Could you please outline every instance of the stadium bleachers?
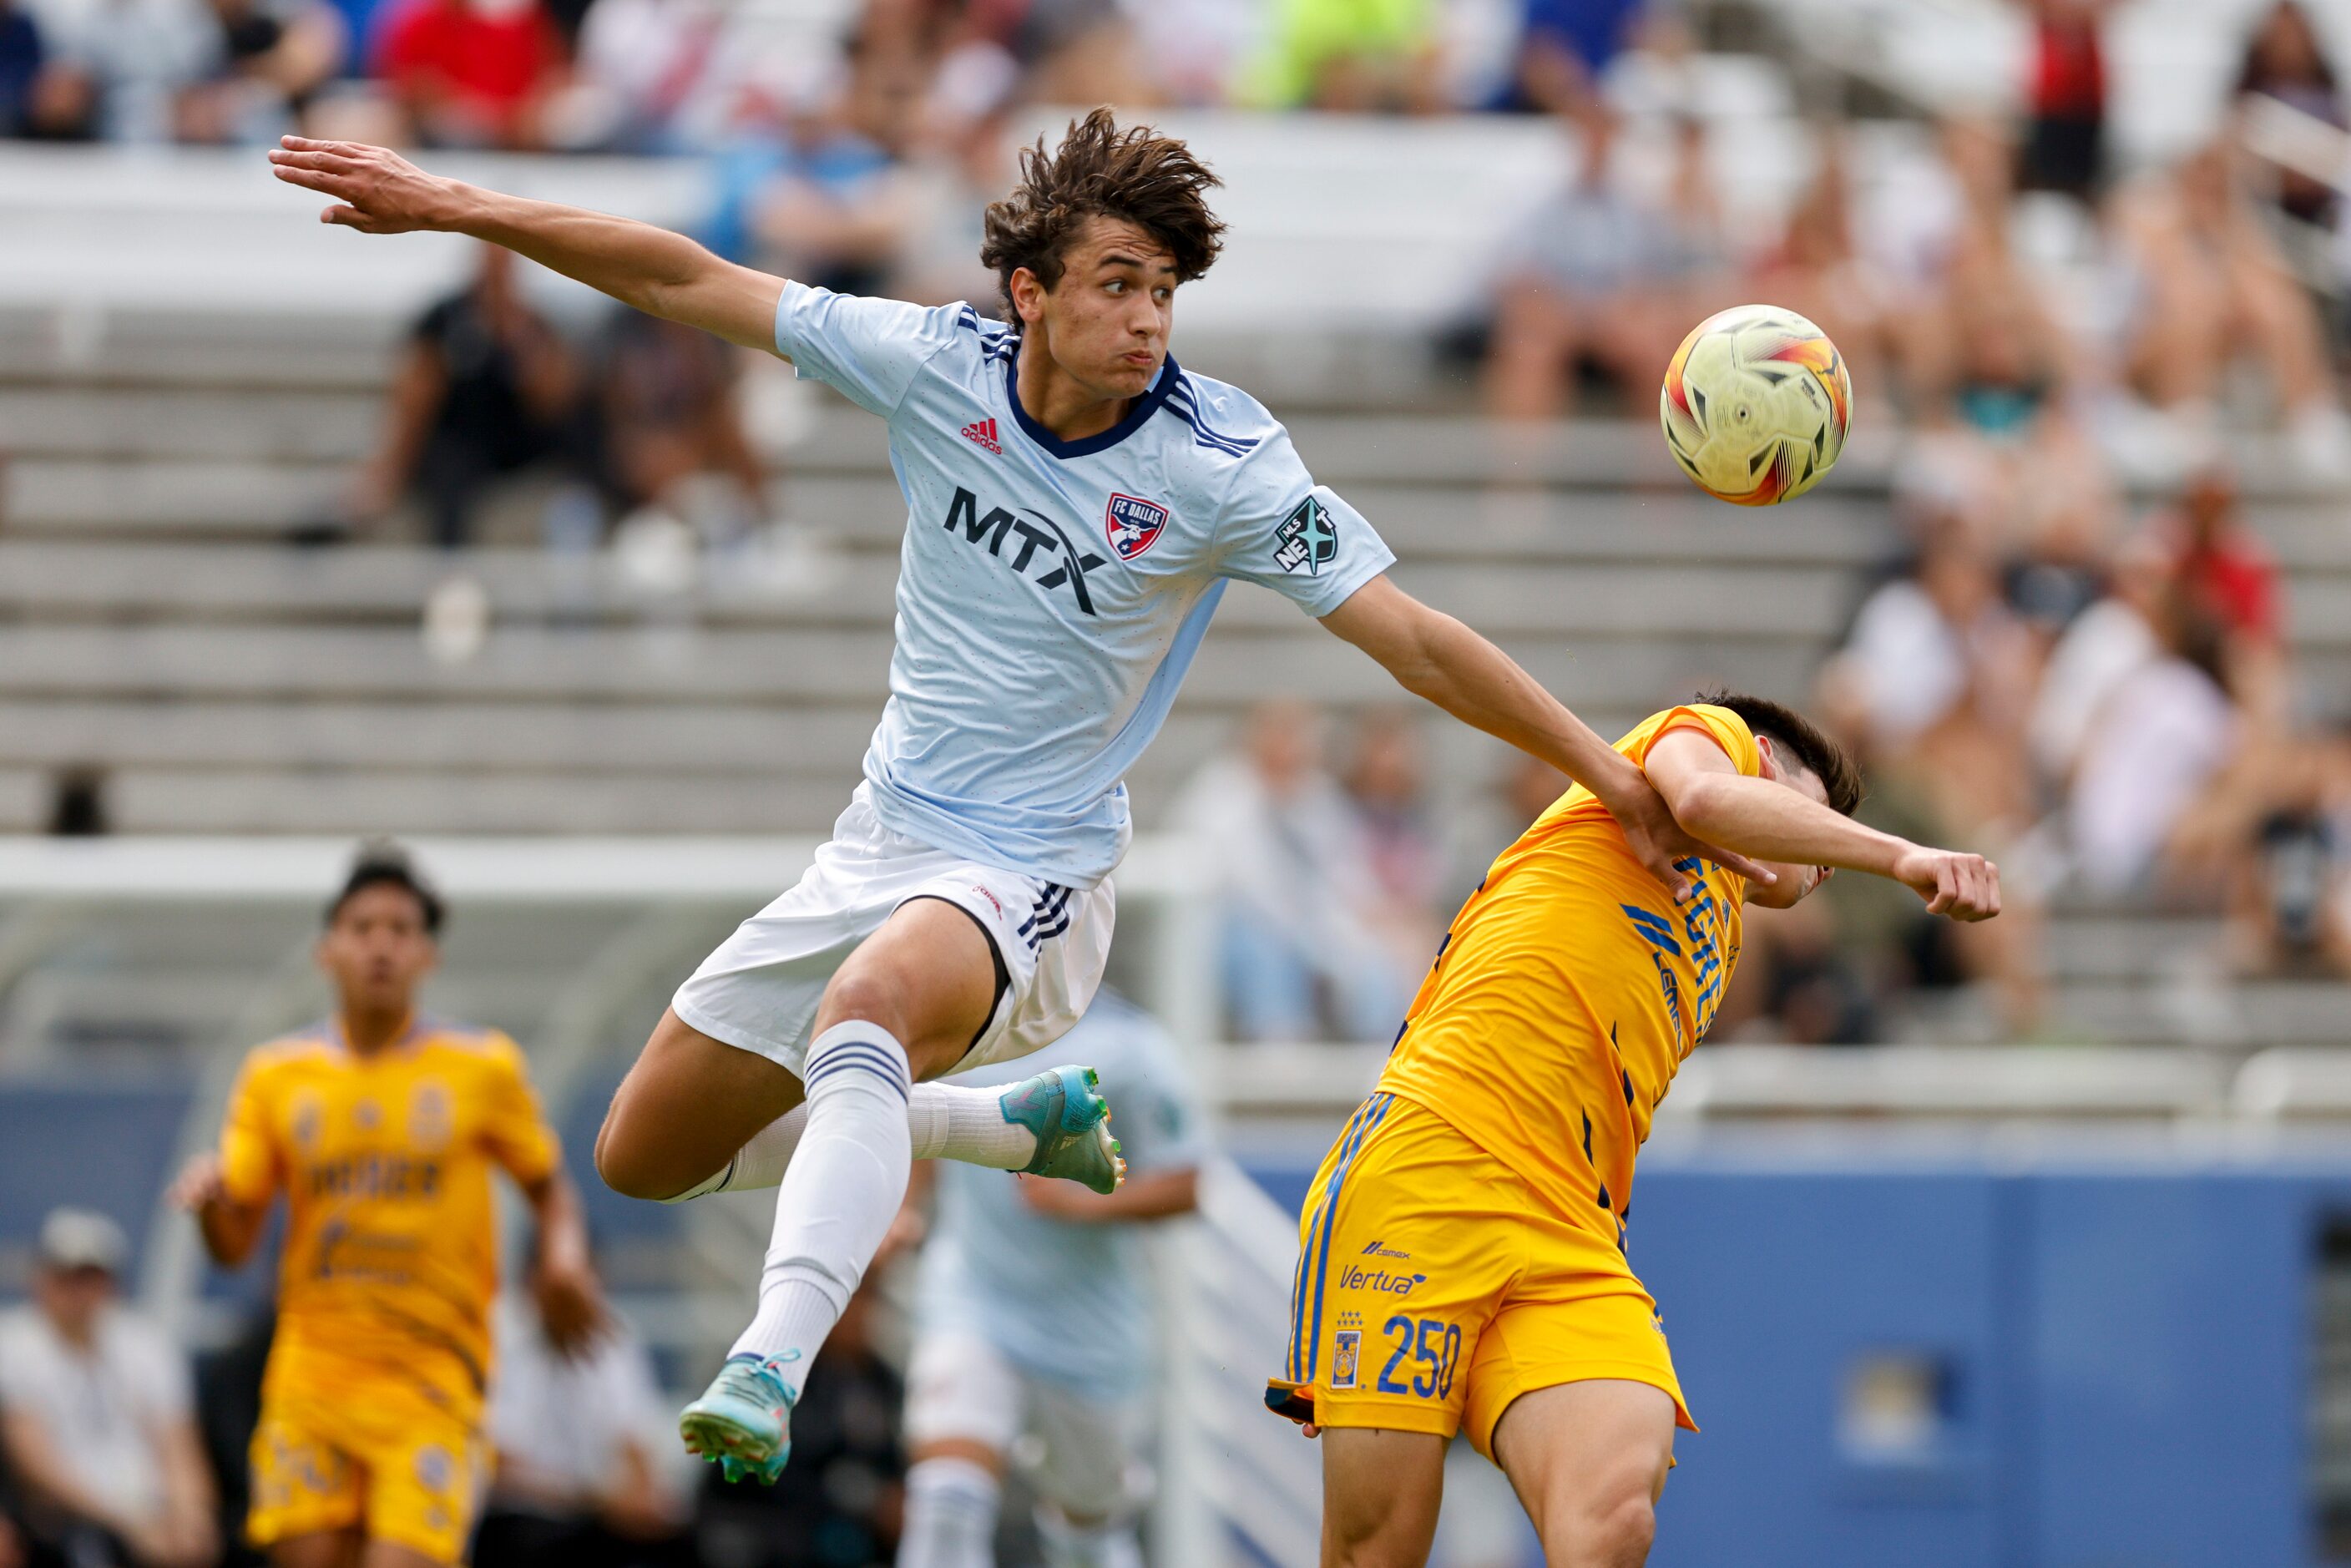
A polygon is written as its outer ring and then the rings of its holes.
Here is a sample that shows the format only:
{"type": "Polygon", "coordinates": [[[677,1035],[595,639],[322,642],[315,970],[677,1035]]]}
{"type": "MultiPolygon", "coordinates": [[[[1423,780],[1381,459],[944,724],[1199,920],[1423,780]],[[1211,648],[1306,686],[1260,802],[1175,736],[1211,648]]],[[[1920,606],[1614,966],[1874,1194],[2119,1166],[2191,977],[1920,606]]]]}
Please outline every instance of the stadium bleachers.
{"type": "MultiPolygon", "coordinates": [[[[62,770],[100,769],[112,825],[127,831],[821,831],[848,793],[884,686],[896,546],[905,522],[877,423],[768,370],[749,393],[778,512],[826,543],[805,560],[720,569],[684,594],[649,591],[610,564],[508,546],[448,556],[381,541],[296,549],[283,540],[329,514],[342,477],[374,436],[387,348],[405,319],[463,271],[464,250],[432,236],[369,245],[305,225],[305,198],[273,187],[236,154],[51,160],[0,151],[0,204],[38,216],[0,267],[0,831],[40,827],[62,770]],[[460,573],[484,587],[491,620],[477,652],[437,659],[418,629],[435,588],[460,573]],[[151,244],[124,244],[122,214],[146,224],[151,244]]],[[[1646,422],[1580,423],[1505,444],[1413,357],[1475,291],[1479,257],[1559,166],[1549,132],[1479,121],[1395,137],[1373,122],[1283,122],[1279,137],[1230,116],[1193,128],[1234,163],[1234,259],[1186,301],[1186,357],[1263,390],[1283,410],[1310,464],[1377,520],[1400,554],[1405,585],[1495,634],[1540,677],[1604,727],[1716,679],[1797,698],[1894,543],[1885,517],[1891,444],[1866,421],[1831,485],[1788,515],[1756,516],[1707,504],[1672,474],[1646,422]],[[1363,272],[1396,237],[1359,227],[1374,211],[1447,251],[1417,257],[1421,286],[1363,272]],[[1358,201],[1331,185],[1335,168],[1379,168],[1427,199],[1358,201]],[[1423,404],[1417,412],[1365,412],[1368,365],[1421,366],[1384,379],[1423,404]],[[1280,321],[1322,350],[1284,357],[1280,321]],[[1667,614],[1700,634],[1660,636],[1667,614]]],[[[2335,992],[2287,981],[2231,989],[2200,971],[2214,927],[2196,915],[2112,908],[2064,914],[2047,942],[2060,1033],[2107,1039],[2295,1043],[2343,1038],[2335,992]]],[[[1262,591],[1233,591],[1169,728],[1132,780],[1146,829],[1251,702],[1290,694],[1347,709],[1395,697],[1379,671],[1262,591]]],[[[2306,494],[2254,443],[2244,464],[2257,523],[2290,570],[2296,664],[2315,712],[2351,703],[2351,548],[2335,503],[2306,494]]],[[[683,223],[704,194],[688,166],[486,160],[457,171],[683,223]]],[[[1488,788],[1501,753],[1480,737],[1433,726],[1440,796],[1458,805],[1488,788]]],[[[60,981],[16,1003],[88,1018],[94,1001],[60,981]]],[[[129,1033],[136,995],[104,998],[129,1033]]]]}

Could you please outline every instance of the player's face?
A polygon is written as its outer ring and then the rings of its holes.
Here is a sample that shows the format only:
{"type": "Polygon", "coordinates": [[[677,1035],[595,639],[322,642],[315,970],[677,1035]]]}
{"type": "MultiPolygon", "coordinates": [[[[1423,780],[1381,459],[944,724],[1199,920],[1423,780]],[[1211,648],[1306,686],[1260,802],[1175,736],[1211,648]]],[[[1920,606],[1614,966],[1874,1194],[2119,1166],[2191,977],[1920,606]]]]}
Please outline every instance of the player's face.
{"type": "Polygon", "coordinates": [[[414,992],[437,961],[437,943],[425,927],[422,910],[414,897],[395,884],[380,884],[363,888],[345,902],[317,948],[318,962],[335,985],[345,1011],[395,1012],[409,1010],[414,992]]]}
{"type": "MultiPolygon", "coordinates": [[[[1780,879],[1770,885],[1749,883],[1746,902],[1769,908],[1791,908],[1827,881],[1834,872],[1831,867],[1765,862],[1780,879]]],[[[1789,758],[1783,758],[1767,736],[1759,737],[1762,778],[1795,789],[1823,806],[1828,803],[1827,789],[1819,776],[1789,758]]]]}
{"type": "Polygon", "coordinates": [[[1063,274],[1052,289],[1016,287],[1015,300],[1033,340],[1040,337],[1060,371],[1105,398],[1139,396],[1150,387],[1167,354],[1176,275],[1173,256],[1136,224],[1099,215],[1090,220],[1063,252],[1063,274]]]}

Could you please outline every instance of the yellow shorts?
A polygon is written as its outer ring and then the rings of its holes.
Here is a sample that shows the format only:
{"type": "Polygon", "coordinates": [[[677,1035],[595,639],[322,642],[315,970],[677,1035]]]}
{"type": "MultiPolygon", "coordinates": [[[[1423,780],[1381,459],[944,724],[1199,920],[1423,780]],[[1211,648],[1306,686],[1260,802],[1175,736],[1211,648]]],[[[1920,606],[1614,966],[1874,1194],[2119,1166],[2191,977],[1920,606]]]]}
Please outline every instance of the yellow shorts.
{"type": "Polygon", "coordinates": [[[1277,1412],[1322,1426],[1426,1432],[1448,1437],[1462,1428],[1489,1458],[1494,1427],[1515,1399],[1538,1389],[1590,1379],[1623,1379],[1658,1386],[1675,1400],[1677,1426],[1693,1430],[1653,1301],[1614,1244],[1562,1218],[1522,1179],[1425,1106],[1377,1092],[1358,1112],[1320,1169],[1305,1206],[1284,1376],[1270,1381],[1266,1402],[1277,1412]]]}
{"type": "Polygon", "coordinates": [[[475,1422],[461,1413],[436,1407],[405,1385],[388,1383],[380,1386],[362,1384],[329,1390],[267,1390],[251,1448],[252,1498],[246,1534],[257,1548],[300,1535],[360,1528],[368,1538],[399,1543],[442,1563],[463,1563],[489,1468],[475,1422]]]}

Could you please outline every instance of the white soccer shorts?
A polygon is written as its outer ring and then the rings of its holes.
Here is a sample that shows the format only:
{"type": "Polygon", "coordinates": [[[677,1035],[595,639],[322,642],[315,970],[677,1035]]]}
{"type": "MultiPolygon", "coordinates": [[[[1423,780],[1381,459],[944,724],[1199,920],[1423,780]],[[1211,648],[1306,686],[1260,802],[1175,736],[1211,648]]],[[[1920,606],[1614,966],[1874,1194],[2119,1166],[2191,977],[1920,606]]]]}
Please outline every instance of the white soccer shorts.
{"type": "Polygon", "coordinates": [[[1136,1452],[1144,1401],[1088,1399],[1081,1392],[1024,1372],[976,1333],[952,1331],[924,1334],[916,1342],[907,1374],[904,1427],[906,1448],[915,1452],[927,1443],[956,1438],[983,1444],[1025,1472],[1040,1498],[1073,1519],[1123,1519],[1148,1501],[1151,1475],[1136,1452]]]}
{"type": "Polygon", "coordinates": [[[895,834],[880,822],[862,785],[799,883],[738,927],[674,995],[672,1008],[687,1025],[722,1041],[762,1055],[799,1074],[824,988],[850,954],[910,899],[939,898],[968,913],[987,933],[1003,964],[1006,981],[996,1011],[956,1071],[1029,1055],[1056,1040],[1082,1016],[1099,988],[1112,938],[1115,895],[1108,880],[1091,890],[1074,889],[1024,873],[979,864],[895,834]]]}

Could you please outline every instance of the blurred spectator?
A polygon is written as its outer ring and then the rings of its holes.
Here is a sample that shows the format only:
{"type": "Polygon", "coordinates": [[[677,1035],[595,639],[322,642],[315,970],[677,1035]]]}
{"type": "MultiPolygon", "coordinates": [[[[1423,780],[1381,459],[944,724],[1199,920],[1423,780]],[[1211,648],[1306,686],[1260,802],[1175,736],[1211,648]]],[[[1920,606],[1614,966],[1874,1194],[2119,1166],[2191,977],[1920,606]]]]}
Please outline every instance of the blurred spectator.
{"type": "MultiPolygon", "coordinates": [[[[1138,57],[1130,11],[1146,14],[1163,5],[1175,15],[1160,18],[1160,36],[1177,29],[1197,7],[1160,0],[1134,5],[1117,0],[982,0],[962,8],[963,46],[979,42],[1000,54],[1018,75],[1022,96],[1031,101],[1076,104],[1112,102],[1145,109],[1157,100],[1156,70],[1146,70],[1138,57]]],[[[873,12],[938,13],[955,8],[900,0],[898,4],[875,5],[873,12]]]]}
{"type": "MultiPolygon", "coordinates": [[[[1105,990],[1065,1039],[1073,1056],[1096,1067],[1105,1097],[1114,1097],[1130,1176],[1115,1196],[1101,1197],[1065,1182],[1030,1179],[953,1162],[935,1162],[935,1218],[923,1258],[905,1420],[911,1453],[905,1537],[896,1568],[991,1568],[1007,1479],[1028,1482],[1039,1495],[1034,1521],[1056,1568],[1141,1568],[1135,1521],[1151,1500],[1150,1439],[1158,1347],[1164,1343],[1151,1288],[1150,1227],[1196,1209],[1203,1147],[1197,1108],[1175,1040],[1149,1017],[1105,990]]],[[[959,1082],[989,1086],[1019,1082],[1023,1064],[1015,1061],[959,1076],[959,1082]]]]}
{"type": "Polygon", "coordinates": [[[1937,815],[1963,836],[1998,823],[2019,828],[2033,815],[2022,744],[2027,705],[2036,672],[2032,641],[2003,601],[1996,561],[1965,521],[1947,514],[1929,523],[1911,570],[1877,589],[1865,602],[1827,676],[1836,709],[1848,716],[1840,727],[1862,734],[1866,751],[1882,767],[1914,776],[1937,803],[1937,815]]]}
{"type": "Polygon", "coordinates": [[[1236,1038],[1255,1040],[1310,1040],[1325,1035],[1324,1014],[1346,1040],[1384,1040],[1395,1031],[1427,954],[1403,962],[1379,934],[1394,914],[1372,873],[1349,801],[1322,765],[1320,716],[1301,704],[1263,704],[1249,716],[1241,752],[1214,758],[1196,775],[1176,808],[1176,821],[1213,859],[1211,873],[1219,903],[1219,963],[1236,1038]]]}
{"type": "Polygon", "coordinates": [[[726,1483],[715,1467],[708,1469],[696,1512],[695,1544],[704,1568],[886,1568],[900,1537],[904,1510],[904,1461],[900,1423],[904,1391],[900,1377],[874,1349],[874,1274],[868,1273],[869,1285],[852,1297],[840,1322],[820,1348],[791,1420],[791,1461],[772,1488],[751,1480],[726,1483]]]}
{"type": "Polygon", "coordinates": [[[1228,101],[1243,69],[1254,60],[1261,45],[1259,35],[1269,19],[1258,0],[1124,0],[1134,35],[1134,56],[1145,62],[1159,96],[1168,103],[1188,107],[1220,106],[1228,101]]]}
{"type": "Polygon", "coordinates": [[[2135,277],[2137,308],[2126,342],[2126,372],[2136,390],[2174,418],[2190,440],[2213,426],[2224,377],[2241,355],[2264,370],[2294,437],[2297,458],[2314,473],[2335,477],[2351,470],[2351,426],[2337,402],[2318,316],[2248,198],[2225,145],[2215,143],[2163,174],[2141,181],[2118,195],[2115,226],[2135,277]]]}
{"type": "Polygon", "coordinates": [[[118,1276],[128,1256],[128,1241],[111,1219],[94,1212],[59,1208],[47,1217],[39,1235],[32,1303],[0,1318],[0,1447],[25,1492],[37,1552],[54,1553],[67,1568],[205,1568],[219,1556],[212,1490],[194,1423],[190,1368],[162,1333],[116,1302],[118,1276]]]}
{"type": "Polygon", "coordinates": [[[347,47],[344,20],[337,8],[319,0],[209,0],[217,32],[217,47],[211,68],[182,94],[175,113],[180,140],[198,142],[266,142],[291,130],[312,96],[341,68],[347,47]]]}
{"type": "Polygon", "coordinates": [[[521,294],[514,253],[486,243],[477,249],[477,276],[465,288],[434,306],[414,328],[392,379],[388,423],[379,450],[359,476],[354,506],[361,518],[380,517],[413,490],[423,501],[432,541],[448,549],[469,543],[478,506],[492,481],[548,463],[580,473],[581,379],[573,356],[556,330],[521,294]]]}
{"type": "Polygon", "coordinates": [[[2272,811],[2258,826],[2252,837],[2253,852],[2242,859],[2230,892],[2237,970],[2242,974],[2337,977],[2351,976],[2351,855],[2346,855],[2341,817],[2316,805],[2272,811]]]}
{"type": "Polygon", "coordinates": [[[1552,197],[1536,214],[1499,286],[1486,377],[1487,405],[1498,418],[1543,420],[1559,413],[1578,368],[1587,362],[1606,375],[1635,405],[1655,396],[1653,384],[1688,325],[1666,281],[1680,272],[1677,235],[1670,216],[1625,193],[1614,176],[1614,153],[1619,129],[1616,114],[1594,98],[1579,109],[1577,166],[1569,184],[1552,197]]]}
{"type": "Polygon", "coordinates": [[[2020,161],[2018,183],[2022,189],[2057,192],[2090,202],[2102,186],[2105,160],[2106,73],[2099,25],[2111,0],[2027,0],[2032,21],[2032,42],[2027,89],[2028,120],[2020,161]]]}
{"type": "Polygon", "coordinates": [[[2214,463],[2189,476],[2178,511],[2157,523],[2158,537],[2169,550],[2172,569],[2192,611],[2218,626],[2225,634],[2265,644],[2276,643],[2283,632],[2275,559],[2242,520],[2233,473],[2224,465],[2214,463]]]}
{"type": "Polygon", "coordinates": [[[1014,177],[1014,152],[1002,112],[988,112],[970,121],[942,145],[931,146],[912,170],[907,233],[897,252],[887,293],[929,305],[968,300],[991,318],[1000,309],[998,276],[980,263],[985,207],[1009,188],[1014,177]]]}
{"type": "Polygon", "coordinates": [[[2283,641],[2283,591],[2275,559],[2242,518],[2234,476],[2225,465],[2215,462],[2190,475],[2177,510],[2155,523],[2154,537],[2168,554],[2172,582],[2189,614],[2214,627],[2220,636],[2222,682],[2249,723],[2273,731],[2285,725],[2288,696],[2283,641]]]}
{"type": "MultiPolygon", "coordinates": [[[[2237,94],[2270,97],[2339,131],[2351,128],[2341,95],[2338,77],[2308,10],[2295,0],[2277,0],[2256,22],[2248,40],[2236,83],[2237,94]]],[[[2335,185],[2299,170],[2281,169],[2276,172],[2275,201],[2288,215],[2332,232],[2339,202],[2335,185]]]]}
{"type": "Polygon", "coordinates": [[[169,141],[175,132],[180,95],[209,74],[219,56],[216,23],[204,0],[58,0],[42,9],[39,22],[52,59],[36,102],[36,117],[47,133],[149,143],[169,141]]]}
{"type": "Polygon", "coordinates": [[[2113,565],[2106,593],[2075,617],[2057,639],[2045,664],[2027,727],[2032,756],[2043,778],[2061,790],[2068,787],[2115,692],[2130,675],[2162,654],[2156,625],[2172,579],[2172,564],[2164,543],[2148,534],[2126,544],[2113,565]]]}
{"type": "Polygon", "coordinates": [[[2084,747],[2065,810],[2078,873],[2093,891],[2116,896],[2143,887],[2155,876],[2173,834],[2201,793],[2220,776],[2239,737],[2238,718],[2221,683],[2220,630],[2175,592],[2169,596],[2158,619],[2159,653],[2119,682],[2084,747]]]}
{"type": "Polygon", "coordinates": [[[690,1556],[685,1499],[677,1494],[664,1466],[673,1416],[656,1384],[650,1357],[632,1330],[619,1319],[582,1354],[569,1357],[556,1349],[528,1301],[502,1295],[496,1320],[498,1376],[487,1411],[486,1433],[496,1457],[495,1478],[472,1557],[478,1568],[647,1568],[682,1563],[690,1556]]]}
{"type": "Polygon", "coordinates": [[[1646,0],[1520,0],[1515,63],[1503,102],[1499,107],[1564,114],[1597,89],[1603,75],[1618,54],[1634,44],[1645,20],[1646,0]]]}
{"type": "Polygon", "coordinates": [[[743,257],[794,278],[844,292],[872,294],[885,283],[918,217],[917,190],[903,162],[927,78],[921,59],[902,51],[860,44],[852,47],[847,76],[824,99],[789,114],[780,137],[749,145],[721,162],[722,197],[709,241],[720,253],[743,257]]]}
{"type": "Polygon", "coordinates": [[[726,19],[712,0],[594,0],[581,26],[575,57],[576,77],[549,118],[549,139],[561,147],[654,154],[691,152],[710,128],[698,122],[716,73],[716,54],[726,19]]]}
{"type": "Polygon", "coordinates": [[[1754,263],[1744,293],[1795,310],[1821,327],[1837,343],[1856,389],[1870,389],[1871,397],[1884,396],[1882,376],[1891,359],[1887,340],[1892,306],[1886,279],[1858,253],[1855,239],[1852,194],[1844,137],[1831,134],[1819,141],[1819,160],[1812,179],[1790,212],[1779,243],[1754,263]]]}
{"type": "Polygon", "coordinates": [[[39,27],[34,17],[14,0],[0,0],[0,139],[32,135],[40,126],[41,96],[46,89],[47,54],[39,27]]]}
{"type": "Polygon", "coordinates": [[[1439,931],[1435,918],[1445,875],[1444,856],[1430,820],[1422,733],[1409,712],[1381,708],[1364,716],[1353,727],[1342,782],[1361,836],[1365,864],[1379,897],[1367,917],[1402,966],[1426,961],[1434,952],[1439,931]]]}
{"type": "Polygon", "coordinates": [[[1447,109],[1438,33],[1439,14],[1435,0],[1273,0],[1271,44],[1258,70],[1258,98],[1278,107],[1307,107],[1332,111],[1435,113],[1447,109]]]}
{"type": "Polygon", "coordinates": [[[624,308],[609,319],[598,375],[603,439],[600,444],[613,491],[623,516],[651,506],[679,518],[702,521],[705,542],[724,546],[743,541],[768,515],[764,474],[745,434],[737,391],[741,365],[735,348],[708,333],[624,308]],[[724,474],[734,492],[733,504],[719,513],[684,494],[690,480],[706,473],[724,474]]]}
{"type": "Polygon", "coordinates": [[[372,68],[406,115],[417,137],[427,145],[528,149],[543,144],[543,113],[566,78],[565,51],[554,19],[540,0],[390,0],[374,48],[372,68]]]}
{"type": "Polygon", "coordinates": [[[58,769],[50,782],[50,805],[46,831],[58,837],[98,837],[111,831],[111,815],[108,807],[109,777],[105,768],[88,764],[74,764],[58,769]]]}

